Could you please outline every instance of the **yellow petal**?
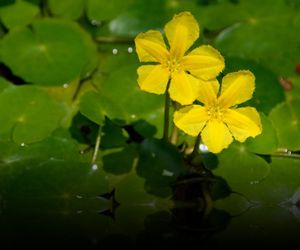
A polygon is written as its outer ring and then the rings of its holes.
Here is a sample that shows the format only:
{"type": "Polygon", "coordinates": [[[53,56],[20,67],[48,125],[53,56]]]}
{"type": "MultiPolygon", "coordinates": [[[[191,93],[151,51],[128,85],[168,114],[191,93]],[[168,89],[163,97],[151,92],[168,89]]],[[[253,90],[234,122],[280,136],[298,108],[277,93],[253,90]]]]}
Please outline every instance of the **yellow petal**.
{"type": "Polygon", "coordinates": [[[197,22],[193,16],[190,12],[182,12],[181,14],[175,15],[171,21],[167,23],[164,29],[170,45],[170,51],[172,56],[178,59],[182,58],[184,54],[191,46],[199,36],[199,26],[197,22]]]}
{"type": "Polygon", "coordinates": [[[201,131],[205,125],[209,117],[204,107],[203,107],[199,105],[190,105],[192,106],[185,107],[175,112],[173,120],[175,124],[178,128],[182,130],[186,133],[192,136],[197,136],[201,131]]]}
{"type": "Polygon", "coordinates": [[[150,30],[144,33],[140,33],[135,39],[136,51],[141,62],[159,62],[163,63],[168,57],[169,53],[164,42],[162,34],[158,31],[152,30],[150,30]]]}
{"type": "Polygon", "coordinates": [[[183,105],[185,105],[192,104],[194,100],[195,101],[199,94],[199,80],[183,71],[180,71],[173,73],[169,89],[170,96],[172,100],[174,100],[183,105]]]}
{"type": "Polygon", "coordinates": [[[141,89],[148,92],[157,94],[161,94],[165,93],[170,74],[167,68],[166,68],[161,65],[146,65],[138,68],[137,73],[138,71],[138,83],[141,89]]]}
{"type": "Polygon", "coordinates": [[[195,49],[182,59],[182,63],[185,70],[187,70],[193,75],[204,80],[207,80],[212,79],[218,76],[220,72],[224,69],[225,66],[224,59],[220,53],[215,49],[212,47],[208,45],[204,45],[195,49]]]}
{"type": "Polygon", "coordinates": [[[230,107],[244,102],[250,99],[251,99],[255,86],[255,77],[250,71],[244,70],[228,74],[223,78],[221,88],[221,94],[219,100],[220,105],[224,107],[230,107]]]}
{"type": "Polygon", "coordinates": [[[213,119],[208,122],[206,126],[203,130],[201,134],[203,142],[208,148],[209,150],[210,151],[214,153],[218,153],[222,151],[223,149],[228,147],[229,145],[233,140],[232,136],[227,127],[224,123],[215,119],[213,119]]]}
{"type": "Polygon", "coordinates": [[[206,105],[211,105],[217,102],[217,96],[219,89],[219,84],[217,80],[215,79],[216,80],[206,81],[199,80],[199,96],[197,99],[201,102],[206,105]]]}
{"type": "Polygon", "coordinates": [[[227,125],[229,129],[237,141],[244,142],[249,136],[254,137],[261,133],[262,131],[260,119],[260,117],[258,113],[255,108],[249,107],[245,107],[243,108],[233,109],[229,109],[224,113],[223,120],[227,125]]]}

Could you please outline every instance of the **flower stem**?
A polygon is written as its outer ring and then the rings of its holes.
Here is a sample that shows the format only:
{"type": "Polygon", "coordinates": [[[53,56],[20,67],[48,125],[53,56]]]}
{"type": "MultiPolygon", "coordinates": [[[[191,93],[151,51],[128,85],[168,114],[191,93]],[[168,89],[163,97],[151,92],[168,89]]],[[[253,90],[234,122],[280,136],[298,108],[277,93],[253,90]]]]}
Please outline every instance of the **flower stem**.
{"type": "Polygon", "coordinates": [[[285,158],[287,158],[300,159],[300,154],[293,153],[289,151],[287,152],[276,152],[273,154],[271,154],[272,157],[285,158]]]}
{"type": "Polygon", "coordinates": [[[178,128],[174,125],[176,124],[173,124],[173,128],[171,136],[170,142],[175,145],[177,143],[178,135],[178,128]]]}
{"type": "MultiPolygon", "coordinates": [[[[178,129],[174,123],[173,121],[172,133],[171,134],[170,142],[175,145],[176,145],[178,138],[178,129]]],[[[174,111],[178,110],[180,108],[180,104],[174,101],[172,102],[174,110],[174,111]]]]}
{"type": "Polygon", "coordinates": [[[200,143],[200,133],[199,133],[196,138],[193,150],[191,154],[191,159],[193,159],[198,153],[198,151],[200,143]]]}
{"type": "Polygon", "coordinates": [[[93,165],[96,161],[98,154],[101,140],[102,128],[100,125],[98,131],[95,145],[92,159],[92,163],[93,165]]]}
{"type": "Polygon", "coordinates": [[[169,133],[169,118],[170,102],[170,96],[168,91],[170,83],[170,81],[169,79],[166,89],[165,95],[165,99],[164,116],[164,124],[163,139],[166,141],[168,141],[169,133]]]}

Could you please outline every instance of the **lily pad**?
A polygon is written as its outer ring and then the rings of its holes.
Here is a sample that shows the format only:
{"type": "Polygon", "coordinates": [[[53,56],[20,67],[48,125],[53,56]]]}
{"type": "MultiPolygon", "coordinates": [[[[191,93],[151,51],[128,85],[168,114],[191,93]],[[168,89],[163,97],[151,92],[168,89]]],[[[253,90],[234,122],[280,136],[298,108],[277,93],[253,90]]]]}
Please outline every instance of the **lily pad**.
{"type": "Polygon", "coordinates": [[[213,170],[216,175],[221,177],[226,180],[233,191],[239,191],[241,185],[245,184],[249,184],[258,182],[262,180],[269,174],[270,168],[269,164],[265,160],[258,156],[250,152],[245,145],[238,143],[234,143],[227,149],[222,152],[218,156],[219,163],[217,168],[213,170]]]}
{"type": "Polygon", "coordinates": [[[47,93],[32,86],[21,86],[19,87],[9,88],[3,91],[0,95],[0,112],[1,114],[0,119],[1,123],[0,132],[1,135],[9,138],[11,137],[16,143],[24,144],[36,142],[42,140],[51,135],[51,134],[58,126],[63,114],[61,111],[61,106],[48,96],[47,93]],[[8,113],[7,107],[9,107],[9,111],[8,113]]]}
{"type": "Polygon", "coordinates": [[[104,155],[102,161],[103,159],[103,169],[105,172],[117,175],[128,173],[131,171],[138,156],[136,150],[131,146],[126,146],[123,148],[121,148],[110,153],[104,155]]]}
{"type": "Polygon", "coordinates": [[[137,167],[137,174],[145,179],[145,188],[149,193],[157,195],[161,197],[166,197],[171,195],[171,186],[178,176],[184,172],[184,164],[183,160],[182,155],[178,152],[176,147],[172,145],[161,140],[153,139],[147,139],[143,141],[139,150],[139,159],[137,167]]]}
{"type": "Polygon", "coordinates": [[[262,113],[260,113],[262,128],[263,129],[261,134],[254,138],[249,137],[245,143],[249,151],[259,154],[271,154],[275,152],[278,148],[278,141],[276,131],[270,120],[262,113]]]}
{"type": "Polygon", "coordinates": [[[8,29],[11,29],[20,26],[24,26],[30,23],[34,20],[34,18],[38,16],[39,12],[39,8],[35,5],[28,2],[22,0],[18,0],[13,4],[5,6],[0,8],[0,16],[3,23],[8,29]]]}
{"type": "Polygon", "coordinates": [[[66,18],[73,19],[78,19],[83,13],[85,5],[85,1],[83,0],[66,0],[62,1],[58,0],[49,0],[48,3],[49,8],[50,10],[54,15],[66,18]]]}
{"type": "Polygon", "coordinates": [[[77,24],[65,20],[53,19],[45,19],[36,21],[29,27],[25,27],[12,31],[3,38],[0,44],[0,56],[3,62],[17,75],[32,83],[44,85],[62,85],[81,75],[91,61],[91,51],[94,51],[95,46],[88,34],[83,31],[77,24]]]}
{"type": "Polygon", "coordinates": [[[12,87],[13,86],[10,82],[5,79],[1,77],[0,78],[0,92],[1,92],[5,89],[9,87],[12,87]]]}
{"type": "MultiPolygon", "coordinates": [[[[93,81],[99,91],[98,104],[94,104],[90,101],[91,108],[94,106],[98,106],[102,100],[106,100],[107,104],[114,101],[115,105],[111,105],[112,108],[119,106],[118,117],[128,123],[132,123],[140,120],[144,120],[150,124],[156,126],[158,130],[157,136],[162,135],[164,106],[164,95],[156,95],[142,91],[139,87],[137,81],[137,75],[136,71],[139,66],[138,60],[135,55],[117,55],[119,54],[109,56],[106,63],[102,66],[102,70],[95,74],[93,81]]],[[[114,112],[114,117],[107,112],[107,116],[111,119],[116,118],[114,112]]]]}
{"type": "Polygon", "coordinates": [[[109,29],[112,34],[116,36],[127,37],[133,37],[139,33],[149,29],[158,29],[163,27],[168,20],[168,14],[165,7],[166,5],[166,0],[153,0],[148,2],[142,1],[133,1],[123,13],[112,20],[109,24],[109,29]],[[147,13],[147,15],[144,14],[147,13]]]}
{"type": "Polygon", "coordinates": [[[100,126],[104,125],[105,119],[106,116],[111,119],[117,119],[121,120],[125,117],[124,112],[124,111],[120,105],[110,98],[100,94],[94,91],[90,91],[85,94],[85,95],[81,97],[79,109],[81,113],[92,121],[100,125],[100,126]]]}
{"type": "Polygon", "coordinates": [[[284,149],[293,150],[300,150],[300,125],[299,127],[300,121],[300,99],[292,99],[292,100],[280,104],[273,109],[270,114],[269,117],[273,124],[276,130],[279,142],[279,147],[284,149]]]}
{"type": "Polygon", "coordinates": [[[89,19],[91,22],[96,21],[96,22],[109,20],[114,18],[124,11],[124,10],[132,0],[128,1],[118,0],[104,1],[92,0],[88,0],[87,3],[87,15],[89,19]]]}
{"type": "Polygon", "coordinates": [[[224,53],[231,56],[243,56],[261,62],[266,66],[274,70],[278,74],[286,76],[290,75],[294,72],[295,64],[299,61],[300,49],[298,45],[300,41],[299,31],[299,11],[286,1],[282,0],[272,1],[242,1],[239,5],[241,9],[246,9],[248,13],[244,18],[221,32],[217,38],[216,43],[217,47],[224,53]]]}

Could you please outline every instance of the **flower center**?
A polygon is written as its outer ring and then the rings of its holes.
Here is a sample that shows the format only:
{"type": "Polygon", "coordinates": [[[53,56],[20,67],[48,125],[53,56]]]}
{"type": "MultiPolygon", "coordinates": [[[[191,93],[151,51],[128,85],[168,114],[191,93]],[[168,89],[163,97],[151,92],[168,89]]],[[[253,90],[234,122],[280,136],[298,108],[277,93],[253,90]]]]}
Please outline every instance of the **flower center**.
{"type": "Polygon", "coordinates": [[[167,60],[166,63],[166,67],[168,68],[170,73],[173,73],[180,70],[181,68],[180,60],[179,62],[178,60],[174,58],[171,58],[167,60]]]}
{"type": "Polygon", "coordinates": [[[215,105],[212,105],[208,107],[206,107],[207,114],[209,115],[210,119],[216,119],[220,121],[224,120],[223,119],[223,116],[225,112],[226,111],[217,104],[213,104],[215,105]]]}

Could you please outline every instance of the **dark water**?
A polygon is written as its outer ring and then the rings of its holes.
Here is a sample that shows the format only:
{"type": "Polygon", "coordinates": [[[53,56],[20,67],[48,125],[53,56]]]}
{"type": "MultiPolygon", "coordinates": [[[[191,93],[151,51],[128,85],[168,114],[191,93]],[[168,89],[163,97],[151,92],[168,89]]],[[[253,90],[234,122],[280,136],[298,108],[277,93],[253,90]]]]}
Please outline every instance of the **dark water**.
{"type": "Polygon", "coordinates": [[[254,207],[235,217],[223,210],[213,208],[208,214],[195,206],[183,205],[176,205],[166,210],[159,210],[152,204],[145,204],[138,206],[134,204],[123,204],[112,206],[112,201],[96,197],[85,198],[78,196],[72,197],[40,199],[30,197],[14,200],[12,204],[2,199],[0,219],[1,240],[0,245],[1,249],[16,247],[44,248],[49,247],[78,247],[93,248],[104,247],[148,248],[161,247],[170,248],[196,246],[200,249],[223,248],[259,249],[264,248],[274,248],[285,249],[299,246],[300,225],[299,208],[269,207],[254,207]]]}

